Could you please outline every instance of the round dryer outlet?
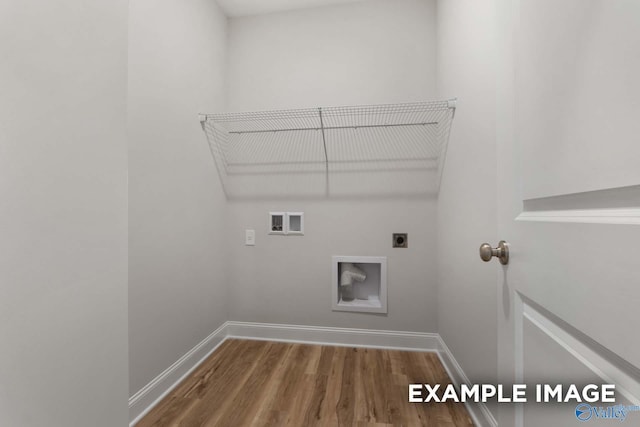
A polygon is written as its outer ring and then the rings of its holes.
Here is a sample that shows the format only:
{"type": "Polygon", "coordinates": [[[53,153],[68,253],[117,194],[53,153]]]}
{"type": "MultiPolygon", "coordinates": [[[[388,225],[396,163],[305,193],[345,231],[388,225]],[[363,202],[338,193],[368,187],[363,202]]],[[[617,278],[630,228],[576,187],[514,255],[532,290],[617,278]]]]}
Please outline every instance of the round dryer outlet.
{"type": "Polygon", "coordinates": [[[394,248],[408,248],[408,234],[406,233],[393,233],[392,246],[394,248]]]}

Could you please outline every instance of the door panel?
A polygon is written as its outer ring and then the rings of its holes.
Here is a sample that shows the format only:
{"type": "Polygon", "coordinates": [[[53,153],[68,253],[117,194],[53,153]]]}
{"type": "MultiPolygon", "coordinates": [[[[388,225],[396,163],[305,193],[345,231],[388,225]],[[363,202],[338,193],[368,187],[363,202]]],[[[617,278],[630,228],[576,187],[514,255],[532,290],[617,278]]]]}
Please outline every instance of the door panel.
{"type": "Polygon", "coordinates": [[[640,240],[640,230],[639,226],[592,224],[557,223],[522,223],[515,221],[512,230],[508,232],[512,249],[512,258],[507,274],[518,281],[513,282],[519,292],[542,306],[635,365],[640,367],[640,348],[628,338],[637,334],[639,320],[634,314],[640,305],[639,289],[640,279],[638,270],[639,250],[635,247],[640,240]]]}
{"type": "MultiPolygon", "coordinates": [[[[565,383],[616,383],[617,404],[640,403],[640,341],[634,338],[640,325],[640,244],[640,199],[637,187],[640,183],[639,105],[640,79],[629,77],[640,75],[640,3],[620,0],[565,1],[537,0],[499,0],[498,16],[499,82],[497,101],[498,205],[498,238],[510,242],[510,264],[502,268],[498,281],[499,315],[499,374],[501,382],[511,381],[565,383]]],[[[569,405],[528,404],[517,409],[500,406],[498,418],[501,426],[573,425],[577,420],[569,405]]],[[[640,412],[629,414],[640,424],[640,412]]]]}
{"type": "Polygon", "coordinates": [[[636,143],[640,134],[640,96],[638,81],[640,66],[640,1],[522,0],[521,5],[521,17],[518,37],[516,81],[519,99],[517,113],[518,131],[523,150],[523,199],[529,199],[635,185],[640,182],[640,144],[636,143]],[[624,155],[620,155],[612,146],[624,147],[624,155]]]}
{"type": "MultiPolygon", "coordinates": [[[[612,380],[611,376],[615,376],[610,365],[605,362],[596,358],[585,358],[576,346],[575,337],[569,335],[559,326],[535,311],[536,315],[530,316],[533,310],[529,306],[525,311],[523,325],[523,363],[522,368],[525,384],[531,379],[529,388],[534,389],[536,383],[561,384],[565,385],[572,384],[580,385],[608,383],[612,380]]],[[[523,407],[523,422],[528,427],[570,426],[577,423],[576,412],[578,403],[534,404],[523,407]]],[[[609,425],[613,421],[609,419],[598,420],[593,414],[589,420],[589,426],[609,425]]],[[[622,396],[618,399],[617,404],[630,405],[638,404],[622,396]]],[[[630,413],[626,418],[640,423],[640,413],[630,413]]],[[[593,406],[599,407],[600,403],[593,406]]],[[[582,416],[587,418],[588,414],[582,416]]]]}

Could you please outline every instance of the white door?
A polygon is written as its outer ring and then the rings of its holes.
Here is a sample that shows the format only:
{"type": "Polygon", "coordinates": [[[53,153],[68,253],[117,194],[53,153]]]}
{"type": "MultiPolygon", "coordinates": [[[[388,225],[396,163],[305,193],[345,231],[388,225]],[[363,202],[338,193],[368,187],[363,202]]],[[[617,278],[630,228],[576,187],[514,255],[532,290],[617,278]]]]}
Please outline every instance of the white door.
{"type": "MultiPolygon", "coordinates": [[[[510,263],[500,268],[498,281],[499,363],[500,383],[527,383],[530,390],[536,383],[574,385],[616,383],[616,404],[640,405],[640,106],[640,2],[636,0],[498,0],[499,53],[497,130],[499,236],[510,243],[510,263]]],[[[598,418],[595,411],[574,402],[565,404],[499,405],[499,426],[572,426],[588,420],[587,425],[617,425],[618,421],[598,418]]],[[[627,425],[640,425],[640,412],[626,414],[627,425]]],[[[614,404],[592,403],[596,408],[614,404]]]]}

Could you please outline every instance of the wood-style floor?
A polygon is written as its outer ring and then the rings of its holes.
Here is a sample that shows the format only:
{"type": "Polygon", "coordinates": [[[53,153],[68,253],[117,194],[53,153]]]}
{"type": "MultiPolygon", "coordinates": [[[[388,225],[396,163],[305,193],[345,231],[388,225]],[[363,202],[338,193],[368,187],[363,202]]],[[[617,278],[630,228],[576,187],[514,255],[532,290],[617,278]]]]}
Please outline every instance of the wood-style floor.
{"type": "Polygon", "coordinates": [[[226,427],[251,426],[471,426],[472,422],[463,404],[449,403],[408,403],[408,383],[448,384],[450,381],[436,354],[429,353],[311,345],[231,339],[226,341],[199,367],[138,423],[136,427],[157,426],[222,426],[226,427]]]}

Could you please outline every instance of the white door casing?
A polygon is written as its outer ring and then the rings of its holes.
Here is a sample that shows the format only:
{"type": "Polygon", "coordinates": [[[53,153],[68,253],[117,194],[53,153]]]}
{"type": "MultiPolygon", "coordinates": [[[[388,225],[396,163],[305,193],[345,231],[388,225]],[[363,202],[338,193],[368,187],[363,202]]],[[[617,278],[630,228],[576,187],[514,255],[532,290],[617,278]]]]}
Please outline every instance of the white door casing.
{"type": "MultiPolygon", "coordinates": [[[[640,2],[629,0],[498,0],[497,128],[498,182],[498,236],[510,243],[510,264],[504,267],[493,261],[498,272],[499,382],[506,383],[616,384],[617,404],[640,404],[640,340],[636,339],[640,322],[640,78],[640,2]]],[[[500,404],[498,418],[499,426],[559,426],[579,424],[575,411],[577,404],[547,405],[529,403],[519,406],[500,404]]],[[[631,425],[640,425],[640,412],[627,414],[631,425]]],[[[611,425],[612,420],[593,420],[587,425],[611,425]]]]}

